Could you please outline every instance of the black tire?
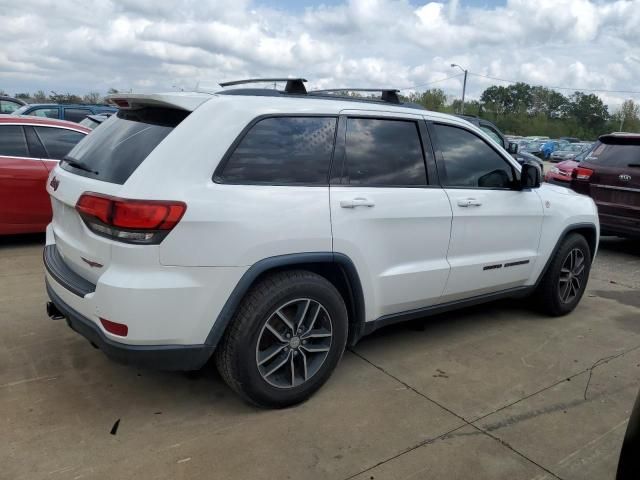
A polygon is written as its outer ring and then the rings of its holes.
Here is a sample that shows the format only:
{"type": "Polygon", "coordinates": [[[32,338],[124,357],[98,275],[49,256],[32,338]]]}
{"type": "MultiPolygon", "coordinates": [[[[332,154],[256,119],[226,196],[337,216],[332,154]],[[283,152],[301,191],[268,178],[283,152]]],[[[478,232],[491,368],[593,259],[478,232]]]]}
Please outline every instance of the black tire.
{"type": "MultiPolygon", "coordinates": [[[[308,271],[296,270],[269,274],[252,287],[243,300],[216,350],[215,357],[217,367],[225,382],[244,399],[258,406],[272,408],[282,408],[297,404],[307,399],[325,383],[339,362],[345,349],[348,330],[348,316],[343,298],[334,286],[323,277],[308,271]],[[302,302],[308,299],[324,308],[322,321],[329,321],[332,337],[320,340],[331,343],[327,352],[322,354],[324,360],[316,363],[318,370],[297,386],[294,372],[291,376],[292,385],[279,387],[270,383],[271,377],[266,381],[258,365],[258,350],[264,334],[267,322],[273,322],[277,312],[296,302],[302,302]]],[[[304,346],[294,347],[287,345],[286,349],[290,359],[296,354],[296,360],[285,366],[300,373],[300,362],[305,356],[303,375],[307,376],[307,354],[304,346]]],[[[274,358],[284,357],[285,351],[274,358]]],[[[286,332],[287,328],[283,323],[282,327],[286,332]]],[[[281,378],[287,375],[277,373],[281,378]]]]}
{"type": "MultiPolygon", "coordinates": [[[[570,233],[562,242],[560,247],[556,252],[534,295],[538,308],[550,316],[560,316],[565,315],[573,311],[580,301],[585,291],[591,266],[591,253],[589,245],[585,238],[577,233],[570,233]],[[575,276],[579,281],[579,288],[574,288],[576,294],[571,294],[563,298],[566,293],[567,283],[567,274],[562,272],[564,267],[566,269],[570,254],[575,251],[579,252],[583,259],[583,269],[580,277],[575,276]],[[561,284],[561,272],[563,281],[561,284]]],[[[572,288],[571,283],[575,281],[572,276],[568,279],[569,284],[568,288],[572,288]]]]}

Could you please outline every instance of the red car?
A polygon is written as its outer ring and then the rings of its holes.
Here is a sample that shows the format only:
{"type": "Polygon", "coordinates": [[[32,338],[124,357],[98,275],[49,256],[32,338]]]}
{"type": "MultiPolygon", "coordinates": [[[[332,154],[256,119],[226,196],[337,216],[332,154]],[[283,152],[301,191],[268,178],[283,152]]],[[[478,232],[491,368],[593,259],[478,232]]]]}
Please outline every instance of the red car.
{"type": "Polygon", "coordinates": [[[572,160],[566,160],[559,163],[552,167],[545,173],[544,178],[545,182],[563,186],[569,187],[572,179],[572,174],[575,168],[579,166],[579,163],[589,156],[595,147],[595,144],[594,146],[580,153],[572,160]]]}
{"type": "Polygon", "coordinates": [[[76,123],[65,121],[28,116],[0,115],[0,235],[39,232],[44,231],[52,216],[50,200],[45,187],[48,174],[67,153],[91,130],[76,123]]]}

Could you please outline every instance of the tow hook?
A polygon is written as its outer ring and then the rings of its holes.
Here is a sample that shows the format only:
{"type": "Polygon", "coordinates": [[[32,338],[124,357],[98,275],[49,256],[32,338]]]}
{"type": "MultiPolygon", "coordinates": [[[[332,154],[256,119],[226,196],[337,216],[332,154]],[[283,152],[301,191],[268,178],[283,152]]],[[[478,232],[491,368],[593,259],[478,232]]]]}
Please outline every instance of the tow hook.
{"type": "Polygon", "coordinates": [[[46,312],[50,319],[55,320],[60,320],[64,318],[66,318],[65,317],[56,306],[53,302],[49,301],[46,305],[46,312]]]}

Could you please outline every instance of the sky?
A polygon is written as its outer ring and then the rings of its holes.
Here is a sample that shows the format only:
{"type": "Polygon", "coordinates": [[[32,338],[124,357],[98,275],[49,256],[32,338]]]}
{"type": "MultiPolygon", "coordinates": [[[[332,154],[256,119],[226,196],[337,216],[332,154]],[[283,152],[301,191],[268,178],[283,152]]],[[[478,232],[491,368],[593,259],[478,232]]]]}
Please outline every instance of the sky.
{"type": "Polygon", "coordinates": [[[501,79],[554,87],[566,87],[565,94],[571,93],[571,88],[596,90],[613,112],[625,98],[640,100],[640,0],[445,0],[439,1],[401,0],[190,0],[0,0],[0,88],[10,94],[40,90],[83,94],[93,90],[104,94],[109,88],[142,92],[201,89],[216,90],[218,82],[250,77],[306,77],[308,89],[340,87],[392,87],[402,89],[404,93],[438,87],[454,98],[462,93],[462,74],[450,64],[459,64],[468,70],[467,98],[478,98],[484,89],[492,84],[509,85],[501,79]]]}

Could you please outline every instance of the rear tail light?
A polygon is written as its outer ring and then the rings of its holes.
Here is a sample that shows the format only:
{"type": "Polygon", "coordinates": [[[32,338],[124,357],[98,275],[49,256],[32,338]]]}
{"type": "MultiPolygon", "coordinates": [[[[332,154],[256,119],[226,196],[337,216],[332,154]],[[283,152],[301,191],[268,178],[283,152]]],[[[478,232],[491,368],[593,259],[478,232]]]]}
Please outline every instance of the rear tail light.
{"type": "Polygon", "coordinates": [[[581,167],[578,167],[573,170],[572,174],[572,178],[574,179],[586,181],[590,179],[594,171],[590,169],[581,167]]]}
{"type": "Polygon", "coordinates": [[[106,331],[115,335],[126,337],[128,334],[128,326],[125,324],[114,322],[100,317],[100,321],[106,331]]]}
{"type": "Polygon", "coordinates": [[[76,205],[76,209],[89,229],[98,235],[127,243],[144,244],[159,244],[177,224],[186,211],[186,204],[182,202],[146,200],[127,200],[89,192],[82,195],[76,205]]]}

